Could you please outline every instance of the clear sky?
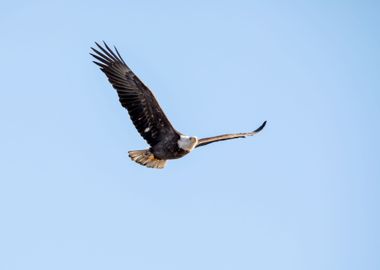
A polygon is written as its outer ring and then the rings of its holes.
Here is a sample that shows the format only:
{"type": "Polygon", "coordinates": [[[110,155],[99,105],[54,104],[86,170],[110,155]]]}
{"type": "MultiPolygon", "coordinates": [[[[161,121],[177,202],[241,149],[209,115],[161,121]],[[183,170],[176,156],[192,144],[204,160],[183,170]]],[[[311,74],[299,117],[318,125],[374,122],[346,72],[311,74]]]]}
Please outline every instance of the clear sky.
{"type": "Polygon", "coordinates": [[[79,1],[2,1],[0,11],[1,60],[0,67],[0,270],[132,269],[137,270],[208,270],[212,269],[335,270],[380,269],[380,71],[380,5],[378,1],[79,1]],[[169,162],[164,170],[148,169],[130,161],[127,152],[148,147],[133,126],[126,111],[120,106],[116,94],[89,55],[90,46],[101,40],[116,45],[128,64],[155,93],[174,126],[183,133],[203,137],[224,133],[250,131],[268,119],[267,127],[257,137],[218,143],[197,149],[185,158],[169,162]]]}

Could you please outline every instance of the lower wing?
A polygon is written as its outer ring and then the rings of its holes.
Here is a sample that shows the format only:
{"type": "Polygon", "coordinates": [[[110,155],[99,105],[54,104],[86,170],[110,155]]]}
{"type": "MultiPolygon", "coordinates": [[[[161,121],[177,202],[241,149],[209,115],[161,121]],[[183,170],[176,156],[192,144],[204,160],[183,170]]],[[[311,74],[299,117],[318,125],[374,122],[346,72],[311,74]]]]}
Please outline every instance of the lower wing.
{"type": "Polygon", "coordinates": [[[204,138],[198,140],[198,144],[195,146],[198,147],[203,146],[211,143],[221,141],[239,138],[244,138],[248,136],[252,136],[256,134],[262,130],[265,126],[266,124],[266,120],[260,127],[255,130],[251,132],[244,133],[228,134],[221,135],[212,137],[204,138]]]}

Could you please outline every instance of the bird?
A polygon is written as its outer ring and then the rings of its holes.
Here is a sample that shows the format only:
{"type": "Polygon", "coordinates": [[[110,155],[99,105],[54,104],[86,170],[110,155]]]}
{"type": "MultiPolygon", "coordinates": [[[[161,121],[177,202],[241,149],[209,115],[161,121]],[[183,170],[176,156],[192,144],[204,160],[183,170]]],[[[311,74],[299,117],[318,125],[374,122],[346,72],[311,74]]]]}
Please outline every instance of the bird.
{"type": "Polygon", "coordinates": [[[100,45],[95,41],[96,47],[91,47],[91,55],[95,58],[94,62],[106,76],[118,95],[120,103],[127,110],[132,121],[137,130],[150,146],[149,149],[128,151],[129,157],[138,164],[151,168],[155,168],[160,169],[164,168],[168,160],[181,158],[193,151],[195,148],[207,145],[211,143],[239,138],[243,138],[254,135],[261,131],[266,125],[266,120],[255,130],[251,132],[247,132],[221,135],[199,139],[195,136],[190,136],[183,134],[175,129],[160,106],[152,91],[139,79],[126,63],[115,46],[113,51],[103,40],[103,45],[100,45]]]}

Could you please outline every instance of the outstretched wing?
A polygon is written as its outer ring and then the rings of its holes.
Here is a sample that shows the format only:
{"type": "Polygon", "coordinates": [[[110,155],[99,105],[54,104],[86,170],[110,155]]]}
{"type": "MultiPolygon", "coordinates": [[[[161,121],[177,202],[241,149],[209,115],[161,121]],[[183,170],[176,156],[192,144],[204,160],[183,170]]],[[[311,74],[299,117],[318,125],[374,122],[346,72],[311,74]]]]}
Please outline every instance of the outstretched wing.
{"type": "Polygon", "coordinates": [[[95,54],[89,53],[98,60],[93,62],[98,65],[108,78],[109,81],[116,90],[119,97],[120,102],[123,107],[127,109],[131,119],[136,128],[142,137],[152,146],[158,143],[163,137],[179,136],[171,124],[162,110],[153,94],[133,72],[126,64],[115,47],[116,55],[114,51],[113,52],[104,41],[104,48],[97,43],[96,44],[98,48],[91,48],[95,54]]]}
{"type": "Polygon", "coordinates": [[[248,136],[252,136],[256,134],[262,130],[265,126],[266,124],[266,120],[261,126],[254,131],[252,132],[242,133],[230,134],[226,134],[212,137],[199,139],[197,144],[196,147],[202,146],[215,142],[233,139],[240,138],[244,138],[248,136]]]}

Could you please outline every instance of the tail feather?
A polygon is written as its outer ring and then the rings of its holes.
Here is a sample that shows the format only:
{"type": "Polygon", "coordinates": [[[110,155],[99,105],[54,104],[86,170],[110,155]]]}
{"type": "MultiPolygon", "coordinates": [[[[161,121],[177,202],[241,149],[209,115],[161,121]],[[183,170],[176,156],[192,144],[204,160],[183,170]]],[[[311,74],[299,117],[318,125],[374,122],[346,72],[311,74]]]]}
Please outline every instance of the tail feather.
{"type": "Polygon", "coordinates": [[[166,161],[166,160],[157,159],[148,149],[144,150],[139,150],[129,151],[129,157],[134,161],[140,164],[141,165],[151,168],[157,168],[161,169],[165,167],[166,161]]]}

